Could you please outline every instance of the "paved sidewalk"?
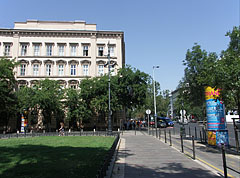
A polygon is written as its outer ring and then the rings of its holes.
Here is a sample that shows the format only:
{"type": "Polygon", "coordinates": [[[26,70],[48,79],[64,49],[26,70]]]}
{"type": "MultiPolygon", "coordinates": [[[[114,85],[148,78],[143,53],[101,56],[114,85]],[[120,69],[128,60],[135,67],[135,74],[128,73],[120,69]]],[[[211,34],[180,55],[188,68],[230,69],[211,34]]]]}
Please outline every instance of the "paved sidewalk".
{"type": "Polygon", "coordinates": [[[137,131],[137,136],[134,131],[125,131],[123,135],[121,135],[121,141],[119,150],[116,162],[114,168],[112,178],[166,178],[182,178],[180,177],[189,178],[201,178],[199,177],[210,178],[221,177],[221,176],[210,170],[198,161],[195,161],[187,157],[183,154],[173,148],[153,137],[142,133],[137,131]]]}

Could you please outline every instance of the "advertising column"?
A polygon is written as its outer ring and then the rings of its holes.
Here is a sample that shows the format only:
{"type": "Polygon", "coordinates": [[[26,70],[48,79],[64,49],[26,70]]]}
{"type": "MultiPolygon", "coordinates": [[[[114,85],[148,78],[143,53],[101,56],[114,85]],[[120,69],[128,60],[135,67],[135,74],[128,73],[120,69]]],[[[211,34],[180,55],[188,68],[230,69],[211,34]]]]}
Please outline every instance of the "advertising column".
{"type": "Polygon", "coordinates": [[[216,90],[210,87],[206,87],[205,89],[206,105],[207,123],[208,143],[210,145],[220,145],[223,143],[224,145],[228,145],[228,132],[226,129],[225,111],[223,102],[219,100],[220,95],[220,91],[221,90],[217,89],[216,90]]]}

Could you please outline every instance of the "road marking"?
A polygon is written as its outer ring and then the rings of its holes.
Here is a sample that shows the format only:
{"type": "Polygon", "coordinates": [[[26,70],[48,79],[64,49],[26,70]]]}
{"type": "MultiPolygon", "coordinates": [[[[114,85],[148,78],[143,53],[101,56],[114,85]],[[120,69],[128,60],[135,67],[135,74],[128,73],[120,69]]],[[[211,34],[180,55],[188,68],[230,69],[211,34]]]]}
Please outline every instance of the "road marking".
{"type": "MultiPolygon", "coordinates": [[[[197,157],[195,157],[196,159],[205,164],[216,170],[220,172],[224,175],[224,172],[220,169],[205,161],[197,157]]],[[[185,151],[184,150],[184,154],[187,156],[192,158],[191,154],[189,152],[185,151]]],[[[228,173],[228,177],[230,177],[235,178],[235,177],[229,174],[228,173]]],[[[175,141],[180,144],[180,142],[176,140],[175,141]]],[[[187,148],[189,148],[188,146],[187,148]]]]}
{"type": "MultiPolygon", "coordinates": [[[[196,159],[204,163],[205,164],[206,164],[211,167],[217,170],[223,174],[224,176],[224,172],[220,169],[203,160],[197,157],[196,158],[196,159]]],[[[235,177],[229,174],[228,175],[227,173],[228,177],[230,177],[234,178],[235,177]]]]}

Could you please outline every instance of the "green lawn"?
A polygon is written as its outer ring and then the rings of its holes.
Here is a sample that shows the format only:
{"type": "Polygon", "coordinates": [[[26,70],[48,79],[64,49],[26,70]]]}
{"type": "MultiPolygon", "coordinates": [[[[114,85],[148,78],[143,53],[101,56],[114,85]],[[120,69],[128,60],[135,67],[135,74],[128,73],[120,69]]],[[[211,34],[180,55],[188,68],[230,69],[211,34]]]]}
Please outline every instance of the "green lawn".
{"type": "Polygon", "coordinates": [[[0,140],[0,177],[3,178],[78,178],[88,178],[95,177],[100,166],[101,162],[114,141],[114,137],[81,136],[83,137],[75,136],[68,136],[64,137],[54,136],[50,136],[46,137],[23,138],[15,139],[0,140]]]}

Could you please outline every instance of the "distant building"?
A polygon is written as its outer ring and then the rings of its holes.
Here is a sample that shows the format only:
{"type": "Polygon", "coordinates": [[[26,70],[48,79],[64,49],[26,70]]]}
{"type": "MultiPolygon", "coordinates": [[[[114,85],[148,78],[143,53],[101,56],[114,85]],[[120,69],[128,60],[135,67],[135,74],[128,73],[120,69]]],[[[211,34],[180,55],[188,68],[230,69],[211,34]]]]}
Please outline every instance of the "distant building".
{"type": "Polygon", "coordinates": [[[0,29],[0,58],[4,57],[13,58],[20,62],[19,66],[16,70],[16,77],[19,86],[25,85],[29,86],[33,85],[38,80],[47,78],[60,81],[62,86],[76,88],[81,80],[88,77],[94,77],[104,75],[108,70],[103,66],[107,63],[108,42],[109,44],[111,61],[117,63],[113,73],[125,65],[125,56],[124,33],[120,31],[96,31],[96,24],[87,24],[83,21],[45,21],[29,20],[26,22],[15,22],[15,25],[13,29],[0,29]]]}
{"type": "MultiPolygon", "coordinates": [[[[125,65],[125,52],[124,33],[121,31],[98,31],[96,28],[96,24],[88,24],[83,21],[48,21],[28,20],[25,22],[15,22],[14,29],[6,29],[0,28],[0,58],[16,59],[20,64],[15,70],[16,79],[18,83],[18,87],[25,86],[31,87],[39,80],[47,78],[53,80],[57,80],[63,88],[78,88],[79,84],[83,79],[105,75],[108,71],[108,68],[103,66],[108,62],[107,54],[109,48],[110,50],[111,63],[116,63],[115,68],[111,69],[112,75],[116,74],[117,70],[125,65]]],[[[113,116],[113,126],[119,125],[120,121],[119,119],[123,116],[122,112],[117,112],[115,119],[113,116]]],[[[15,120],[10,121],[11,128],[17,128],[15,120]]],[[[50,124],[52,128],[56,127],[56,120],[50,124]]],[[[96,122],[96,117],[95,120],[90,123],[96,122]]]]}

